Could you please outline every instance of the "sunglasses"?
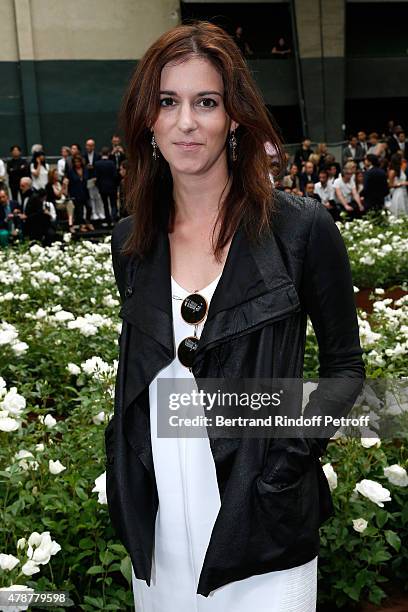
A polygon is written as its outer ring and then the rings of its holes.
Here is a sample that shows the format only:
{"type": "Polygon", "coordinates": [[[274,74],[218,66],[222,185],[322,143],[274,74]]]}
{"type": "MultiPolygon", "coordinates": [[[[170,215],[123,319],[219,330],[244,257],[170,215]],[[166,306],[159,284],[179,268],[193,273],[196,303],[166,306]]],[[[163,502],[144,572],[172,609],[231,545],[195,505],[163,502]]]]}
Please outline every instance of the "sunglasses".
{"type": "MultiPolygon", "coordinates": [[[[194,335],[184,338],[179,344],[177,351],[177,356],[182,365],[190,369],[191,369],[193,364],[195,353],[197,349],[199,340],[197,333],[198,325],[204,321],[208,311],[208,304],[206,299],[198,293],[192,293],[183,299],[181,306],[181,314],[183,321],[191,325],[194,325],[194,335]]],[[[181,299],[176,296],[172,296],[177,299],[181,299]]]]}

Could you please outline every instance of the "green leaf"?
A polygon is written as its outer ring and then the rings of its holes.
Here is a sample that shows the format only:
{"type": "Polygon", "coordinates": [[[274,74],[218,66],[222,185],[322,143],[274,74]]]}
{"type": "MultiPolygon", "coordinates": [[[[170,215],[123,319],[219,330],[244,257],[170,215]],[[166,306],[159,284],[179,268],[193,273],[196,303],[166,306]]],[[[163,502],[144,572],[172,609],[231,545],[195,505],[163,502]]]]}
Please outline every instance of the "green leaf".
{"type": "Polygon", "coordinates": [[[131,570],[131,561],[129,556],[126,556],[126,557],[122,559],[120,566],[121,572],[124,577],[125,577],[129,584],[131,584],[132,577],[131,570]]]}
{"type": "Polygon", "coordinates": [[[388,512],[386,511],[378,511],[376,515],[376,520],[377,524],[380,529],[384,526],[388,519],[388,512]]]}
{"type": "Polygon", "coordinates": [[[386,530],[385,533],[385,537],[388,543],[398,552],[400,549],[401,545],[401,541],[399,537],[394,531],[390,530],[386,530]]]}
{"type": "Polygon", "coordinates": [[[86,573],[91,575],[102,574],[100,573],[105,573],[105,568],[104,568],[101,566],[93,566],[89,568],[86,573]]]}
{"type": "Polygon", "coordinates": [[[371,557],[371,563],[373,564],[377,564],[389,560],[392,556],[389,552],[384,549],[376,550],[372,556],[371,557]]]}
{"type": "Polygon", "coordinates": [[[95,545],[95,541],[92,538],[88,537],[84,537],[86,538],[82,538],[79,542],[79,547],[83,549],[94,549],[95,545]]]}

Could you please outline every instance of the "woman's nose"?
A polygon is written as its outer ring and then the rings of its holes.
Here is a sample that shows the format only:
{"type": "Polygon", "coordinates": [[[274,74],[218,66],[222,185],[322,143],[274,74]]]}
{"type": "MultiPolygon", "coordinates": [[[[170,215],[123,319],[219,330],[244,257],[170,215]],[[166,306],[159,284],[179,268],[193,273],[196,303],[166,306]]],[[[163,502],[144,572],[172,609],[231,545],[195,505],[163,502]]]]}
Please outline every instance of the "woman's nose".
{"type": "Polygon", "coordinates": [[[181,104],[179,108],[178,121],[178,125],[181,130],[190,130],[196,128],[196,122],[193,111],[188,101],[181,104]]]}

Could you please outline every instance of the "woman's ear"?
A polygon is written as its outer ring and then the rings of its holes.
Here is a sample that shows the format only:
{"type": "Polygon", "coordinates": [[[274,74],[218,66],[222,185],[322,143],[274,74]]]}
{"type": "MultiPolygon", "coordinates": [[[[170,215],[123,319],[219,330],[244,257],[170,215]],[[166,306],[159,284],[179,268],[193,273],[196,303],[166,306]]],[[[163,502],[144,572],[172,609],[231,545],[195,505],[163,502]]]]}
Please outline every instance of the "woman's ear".
{"type": "Polygon", "coordinates": [[[231,130],[235,131],[239,126],[239,125],[240,124],[235,121],[231,121],[231,130]]]}

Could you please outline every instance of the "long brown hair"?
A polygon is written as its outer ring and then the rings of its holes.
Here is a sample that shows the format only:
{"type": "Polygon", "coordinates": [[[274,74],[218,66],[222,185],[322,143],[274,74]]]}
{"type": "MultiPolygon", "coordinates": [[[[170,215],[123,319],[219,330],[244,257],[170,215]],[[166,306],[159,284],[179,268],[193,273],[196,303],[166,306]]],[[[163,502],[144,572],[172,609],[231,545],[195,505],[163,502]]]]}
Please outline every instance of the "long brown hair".
{"type": "Polygon", "coordinates": [[[272,124],[272,118],[252,77],[248,67],[233,39],[221,28],[207,21],[194,20],[175,27],[162,35],[153,43],[137,64],[123,99],[120,114],[120,124],[125,137],[128,157],[128,168],[125,184],[125,199],[129,213],[133,218],[133,229],[122,249],[124,255],[136,254],[141,257],[149,252],[161,223],[165,224],[167,231],[172,231],[174,220],[173,183],[169,165],[160,153],[157,161],[152,158],[151,132],[149,126],[153,125],[159,113],[161,69],[169,62],[179,62],[195,57],[203,57],[210,61],[222,76],[224,85],[224,103],[227,114],[240,125],[235,132],[237,143],[237,159],[234,163],[228,155],[228,171],[232,176],[231,187],[220,208],[218,217],[219,229],[217,240],[213,237],[214,255],[219,261],[222,250],[234,233],[241,221],[249,236],[255,239],[271,226],[271,217],[274,210],[273,188],[268,171],[268,158],[264,146],[266,140],[275,145],[279,164],[283,168],[285,163],[282,144],[272,124]]]}

